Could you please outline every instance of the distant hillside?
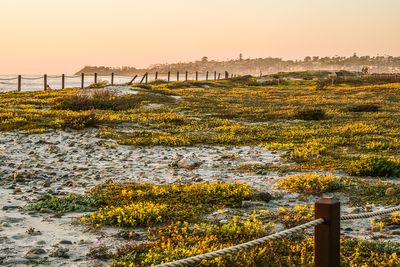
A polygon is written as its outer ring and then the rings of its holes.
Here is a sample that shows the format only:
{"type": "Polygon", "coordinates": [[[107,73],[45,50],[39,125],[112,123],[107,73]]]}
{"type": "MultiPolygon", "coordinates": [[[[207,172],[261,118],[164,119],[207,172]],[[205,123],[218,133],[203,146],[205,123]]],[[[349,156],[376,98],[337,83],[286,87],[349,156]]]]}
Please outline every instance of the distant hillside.
{"type": "Polygon", "coordinates": [[[85,73],[90,74],[95,73],[107,75],[113,72],[118,75],[139,75],[147,72],[151,73],[160,72],[158,73],[176,72],[178,71],[183,72],[188,71],[192,73],[196,71],[202,72],[211,71],[216,71],[222,73],[225,71],[236,74],[244,75],[248,74],[252,75],[269,74],[280,72],[288,72],[312,70],[338,70],[361,71],[362,67],[367,67],[370,73],[381,73],[400,72],[400,57],[384,56],[371,57],[367,56],[358,57],[355,53],[352,57],[307,57],[302,60],[284,60],[280,58],[268,58],[246,59],[240,58],[236,60],[221,61],[209,60],[205,57],[198,61],[184,63],[162,64],[153,65],[145,69],[138,69],[134,67],[122,67],[118,68],[91,66],[86,66],[75,74],[85,73]]]}

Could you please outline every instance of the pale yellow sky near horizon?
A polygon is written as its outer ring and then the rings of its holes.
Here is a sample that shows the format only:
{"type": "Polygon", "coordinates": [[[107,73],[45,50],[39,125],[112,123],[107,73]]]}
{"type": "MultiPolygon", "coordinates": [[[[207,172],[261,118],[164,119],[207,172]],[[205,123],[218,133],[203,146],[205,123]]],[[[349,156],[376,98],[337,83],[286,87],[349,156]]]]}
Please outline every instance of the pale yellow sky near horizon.
{"type": "Polygon", "coordinates": [[[120,0],[0,0],[0,74],[42,74],[72,73],[87,65],[124,66],[146,67],[151,64],[181,62],[199,59],[204,56],[214,59],[224,60],[238,57],[239,53],[243,53],[244,57],[281,57],[287,59],[299,59],[309,55],[328,56],[341,55],[348,56],[355,52],[361,55],[387,55],[400,56],[400,0],[258,0],[204,0],[200,1],[188,0],[148,0],[144,1],[120,0]]]}

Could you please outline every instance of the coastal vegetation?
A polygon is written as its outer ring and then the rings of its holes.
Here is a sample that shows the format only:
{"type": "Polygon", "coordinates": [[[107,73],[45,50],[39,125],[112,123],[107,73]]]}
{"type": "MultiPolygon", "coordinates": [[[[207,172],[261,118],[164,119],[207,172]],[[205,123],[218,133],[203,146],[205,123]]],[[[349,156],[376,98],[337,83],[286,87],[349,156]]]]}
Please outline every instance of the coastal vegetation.
{"type": "MultiPolygon", "coordinates": [[[[222,178],[218,181],[204,181],[199,177],[189,182],[150,182],[124,181],[121,176],[105,181],[97,181],[95,186],[85,188],[86,192],[53,195],[43,194],[24,208],[26,212],[63,214],[72,212],[79,213],[78,225],[96,233],[109,229],[118,229],[120,242],[115,248],[99,245],[87,255],[115,266],[150,266],[212,251],[251,240],[310,221],[314,218],[313,202],[317,196],[328,194],[340,198],[347,209],[357,209],[361,205],[366,207],[399,205],[400,186],[398,182],[400,158],[400,112],[398,108],[400,100],[400,83],[364,84],[348,83],[326,84],[322,90],[317,79],[288,80],[281,83],[268,85],[249,75],[232,79],[200,82],[191,81],[167,83],[162,81],[129,87],[129,94],[108,88],[74,89],[40,92],[11,92],[0,94],[0,132],[17,132],[24,136],[59,131],[79,134],[89,129],[95,132],[101,146],[112,141],[107,150],[124,145],[146,149],[162,146],[166,148],[206,146],[256,146],[280,155],[280,162],[243,162],[228,167],[239,176],[245,173],[275,178],[267,186],[276,190],[273,195],[242,182],[235,182],[222,178]],[[283,204],[267,206],[274,199],[283,204]],[[138,228],[146,230],[141,235],[136,232],[138,228]]],[[[306,232],[268,243],[264,246],[202,262],[199,266],[313,266],[313,237],[306,232]]],[[[399,243],[369,241],[343,235],[341,257],[343,266],[400,266],[399,243]]],[[[399,213],[371,222],[371,234],[399,225],[399,213]]],[[[166,166],[177,173],[182,169],[193,170],[197,165],[180,158],[166,166]]],[[[238,153],[219,155],[225,166],[242,155],[238,153]]]]}

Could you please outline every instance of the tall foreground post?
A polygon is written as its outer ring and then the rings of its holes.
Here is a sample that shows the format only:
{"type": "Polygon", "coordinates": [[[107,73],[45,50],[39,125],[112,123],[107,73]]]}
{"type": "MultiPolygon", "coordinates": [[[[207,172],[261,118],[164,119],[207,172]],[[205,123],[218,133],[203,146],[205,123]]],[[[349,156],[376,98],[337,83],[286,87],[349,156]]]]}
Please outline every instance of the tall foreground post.
{"type": "Polygon", "coordinates": [[[314,246],[315,250],[315,267],[340,267],[340,202],[333,198],[319,198],[315,204],[315,219],[323,218],[326,222],[315,227],[315,242],[314,246]]]}
{"type": "Polygon", "coordinates": [[[112,72],[111,75],[111,85],[114,85],[114,72],[112,72]]]}
{"type": "Polygon", "coordinates": [[[81,75],[81,89],[84,89],[84,78],[85,76],[83,72],[81,75]]]}
{"type": "Polygon", "coordinates": [[[44,91],[48,90],[47,89],[47,84],[48,86],[47,79],[47,74],[44,74],[44,91]]]}
{"type": "Polygon", "coordinates": [[[22,76],[20,75],[18,75],[18,91],[20,92],[21,91],[22,83],[22,76]]]}
{"type": "Polygon", "coordinates": [[[61,81],[61,89],[65,89],[65,74],[62,74],[61,81]]]}

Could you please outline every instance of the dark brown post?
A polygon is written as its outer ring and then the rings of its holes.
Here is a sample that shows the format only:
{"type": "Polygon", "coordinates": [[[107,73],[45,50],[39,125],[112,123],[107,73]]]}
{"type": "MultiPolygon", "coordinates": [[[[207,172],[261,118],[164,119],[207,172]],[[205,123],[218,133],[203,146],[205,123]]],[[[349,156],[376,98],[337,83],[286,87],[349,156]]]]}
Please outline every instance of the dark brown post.
{"type": "Polygon", "coordinates": [[[65,74],[62,74],[62,78],[61,85],[62,89],[65,89],[65,74]]]}
{"type": "Polygon", "coordinates": [[[198,80],[198,72],[196,70],[196,78],[195,78],[197,82],[198,80]]]}
{"type": "Polygon", "coordinates": [[[155,81],[159,80],[158,79],[158,72],[156,72],[155,75],[155,81]]]}
{"type": "Polygon", "coordinates": [[[20,92],[21,91],[22,83],[22,76],[20,75],[18,75],[18,91],[20,92]]]}
{"type": "Polygon", "coordinates": [[[145,78],[145,82],[147,85],[148,81],[148,73],[146,71],[145,78]]]}
{"type": "Polygon", "coordinates": [[[138,83],[142,84],[146,76],[146,73],[145,73],[142,78],[140,82],[138,83]]]}
{"type": "Polygon", "coordinates": [[[214,80],[218,79],[217,78],[217,73],[218,72],[214,71],[214,80]]]}
{"type": "Polygon", "coordinates": [[[177,73],[177,81],[179,81],[179,70],[177,73]]]}
{"type": "Polygon", "coordinates": [[[81,89],[84,89],[84,80],[85,76],[83,72],[81,75],[81,89]]]}
{"type": "Polygon", "coordinates": [[[315,242],[314,246],[315,252],[315,267],[340,267],[340,203],[337,199],[331,198],[319,198],[315,204],[315,219],[323,218],[326,222],[315,227],[315,242]]]}
{"type": "Polygon", "coordinates": [[[171,74],[169,70],[168,75],[168,80],[167,78],[168,82],[170,82],[170,74],[171,74]]]}
{"type": "Polygon", "coordinates": [[[206,81],[208,81],[209,73],[207,70],[206,75],[206,81]]]}
{"type": "Polygon", "coordinates": [[[94,82],[96,85],[97,81],[97,77],[98,77],[97,73],[94,73],[94,82]]]}
{"type": "Polygon", "coordinates": [[[47,81],[47,74],[44,74],[44,91],[48,90],[47,89],[47,84],[48,86],[47,81]]]}
{"type": "Polygon", "coordinates": [[[185,81],[188,81],[188,71],[186,71],[185,76],[185,81]]]}
{"type": "Polygon", "coordinates": [[[111,85],[114,85],[114,73],[111,73],[111,85]]]}

